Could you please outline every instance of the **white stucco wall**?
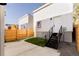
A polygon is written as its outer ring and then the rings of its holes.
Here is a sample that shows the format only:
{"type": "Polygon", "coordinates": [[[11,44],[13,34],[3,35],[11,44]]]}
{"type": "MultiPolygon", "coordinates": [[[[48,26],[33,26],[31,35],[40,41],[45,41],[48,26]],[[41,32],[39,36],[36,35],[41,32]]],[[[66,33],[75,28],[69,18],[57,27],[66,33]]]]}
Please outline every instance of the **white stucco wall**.
{"type": "Polygon", "coordinates": [[[26,16],[22,18],[18,21],[18,24],[21,24],[28,23],[28,16],[26,16]]]}
{"type": "Polygon", "coordinates": [[[33,28],[34,20],[33,19],[33,15],[30,14],[28,20],[28,26],[29,28],[33,28]]]}
{"type": "Polygon", "coordinates": [[[55,3],[42,9],[35,13],[34,14],[35,17],[33,18],[37,20],[37,21],[41,20],[52,17],[53,16],[61,15],[64,14],[72,12],[73,10],[72,11],[73,5],[70,3],[55,3]],[[39,15],[40,15],[40,16],[39,17],[39,15]]]}
{"type": "Polygon", "coordinates": [[[72,42],[72,37],[73,25],[72,13],[67,13],[69,14],[65,14],[58,17],[56,17],[52,20],[54,20],[54,24],[55,26],[53,30],[53,31],[57,33],[60,28],[61,24],[62,25],[63,31],[64,36],[62,37],[61,41],[68,42],[72,42]]]}
{"type": "MultiPolygon", "coordinates": [[[[58,32],[61,25],[64,26],[62,27],[66,29],[65,30],[64,37],[63,37],[65,42],[72,42],[72,36],[73,26],[72,13],[73,9],[73,5],[71,4],[61,4],[57,3],[59,4],[53,4],[49,6],[44,8],[44,9],[39,10],[38,12],[34,13],[34,32],[35,30],[34,34],[35,36],[39,36],[42,37],[46,35],[43,33],[47,33],[52,26],[54,26],[54,30],[53,31],[57,33],[58,32]],[[38,21],[41,21],[41,28],[37,28],[36,30],[36,26],[38,21]],[[48,20],[52,17],[52,21],[48,20]]],[[[63,40],[63,39],[62,38],[62,40],[63,40]]]]}
{"type": "Polygon", "coordinates": [[[73,17],[72,19],[72,13],[69,13],[56,17],[53,18],[53,22],[55,26],[54,25],[54,30],[52,31],[57,32],[58,32],[58,29],[59,31],[61,24],[64,29],[65,29],[66,33],[68,31],[72,32],[73,30],[73,19],[72,21],[73,17]]]}
{"type": "MultiPolygon", "coordinates": [[[[59,16],[53,18],[52,16],[52,20],[49,19],[41,20],[41,28],[36,28],[36,36],[39,37],[43,37],[44,38],[47,32],[47,35],[49,30],[53,25],[54,27],[53,28],[53,32],[58,33],[61,25],[63,29],[65,28],[64,32],[64,36],[62,39],[63,40],[64,37],[64,42],[65,41],[66,42],[72,42],[72,36],[73,26],[72,13],[67,13],[69,14],[66,14],[59,16]]],[[[48,35],[48,37],[49,37],[49,36],[48,35]]]]}
{"type": "MultiPolygon", "coordinates": [[[[41,28],[37,28],[35,29],[39,32],[48,32],[49,30],[53,25],[53,17],[51,21],[49,17],[48,19],[42,20],[41,21],[41,28]]],[[[37,26],[36,25],[36,27],[37,27],[37,26]]]]}
{"type": "Polygon", "coordinates": [[[21,29],[21,25],[24,24],[26,24],[27,27],[33,27],[33,16],[29,14],[27,14],[23,16],[17,21],[18,26],[19,24],[19,29],[21,29]]]}
{"type": "Polygon", "coordinates": [[[28,18],[29,18],[27,14],[25,15],[20,18],[19,19],[17,22],[17,23],[19,27],[19,29],[21,29],[21,25],[24,24],[28,23],[28,18]]]}
{"type": "MultiPolygon", "coordinates": [[[[60,16],[60,15],[68,14],[68,13],[72,13],[73,10],[73,4],[70,3],[55,3],[50,5],[51,5],[44,8],[33,14],[33,17],[34,17],[34,34],[36,36],[36,23],[41,20],[45,20],[45,19],[51,18],[51,17],[60,16]]],[[[63,22],[63,24],[66,24],[64,26],[68,26],[68,31],[72,31],[72,26],[69,25],[72,24],[70,22],[72,22],[72,20],[71,20],[71,16],[67,16],[67,18],[62,16],[62,17],[59,18],[64,20],[63,22]],[[68,20],[64,20],[64,18],[68,19],[68,20]],[[69,28],[71,28],[69,29],[69,28]],[[67,23],[68,23],[68,24],[67,23]],[[70,24],[69,23],[70,23],[70,24]],[[70,26],[70,27],[69,27],[70,26]]],[[[56,22],[56,23],[60,23],[61,24],[61,22],[60,21],[54,21],[54,23],[56,22]]],[[[56,26],[59,26],[59,25],[56,25],[56,26]]],[[[55,31],[56,31],[56,28],[55,28],[55,31]]],[[[48,27],[46,26],[46,27],[48,27]]],[[[45,26],[44,27],[45,27],[45,26]]]]}

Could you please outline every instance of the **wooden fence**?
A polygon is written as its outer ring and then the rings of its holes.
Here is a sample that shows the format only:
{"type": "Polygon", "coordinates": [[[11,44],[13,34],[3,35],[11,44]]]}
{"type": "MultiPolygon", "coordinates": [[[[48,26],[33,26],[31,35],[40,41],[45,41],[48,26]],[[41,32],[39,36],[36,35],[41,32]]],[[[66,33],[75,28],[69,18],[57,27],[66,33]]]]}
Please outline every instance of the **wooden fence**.
{"type": "Polygon", "coordinates": [[[76,47],[79,54],[79,24],[75,26],[76,30],[76,47]]]}
{"type": "Polygon", "coordinates": [[[5,38],[4,36],[5,40],[6,41],[12,41],[19,40],[24,38],[33,36],[33,29],[29,28],[27,29],[6,29],[5,32],[5,38]]]}

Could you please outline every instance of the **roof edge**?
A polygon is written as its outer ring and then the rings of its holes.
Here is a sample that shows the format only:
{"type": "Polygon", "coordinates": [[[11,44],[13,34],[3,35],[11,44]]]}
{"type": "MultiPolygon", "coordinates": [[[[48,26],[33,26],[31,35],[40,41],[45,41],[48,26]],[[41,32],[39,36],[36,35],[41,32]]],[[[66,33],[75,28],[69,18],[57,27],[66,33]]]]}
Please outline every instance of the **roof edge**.
{"type": "Polygon", "coordinates": [[[35,13],[48,6],[52,4],[53,3],[47,3],[43,5],[33,11],[33,13],[35,13]]]}

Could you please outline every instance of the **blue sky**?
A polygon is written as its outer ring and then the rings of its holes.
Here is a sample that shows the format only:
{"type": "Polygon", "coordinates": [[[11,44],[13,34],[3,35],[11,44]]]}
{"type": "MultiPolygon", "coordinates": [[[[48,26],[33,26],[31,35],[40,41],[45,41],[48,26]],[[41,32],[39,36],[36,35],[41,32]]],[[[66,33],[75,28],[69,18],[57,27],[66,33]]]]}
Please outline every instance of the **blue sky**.
{"type": "Polygon", "coordinates": [[[33,13],[31,12],[42,5],[44,4],[42,3],[8,3],[5,7],[6,11],[5,22],[5,24],[13,24],[17,22],[18,18],[26,14],[31,13],[33,13]]]}

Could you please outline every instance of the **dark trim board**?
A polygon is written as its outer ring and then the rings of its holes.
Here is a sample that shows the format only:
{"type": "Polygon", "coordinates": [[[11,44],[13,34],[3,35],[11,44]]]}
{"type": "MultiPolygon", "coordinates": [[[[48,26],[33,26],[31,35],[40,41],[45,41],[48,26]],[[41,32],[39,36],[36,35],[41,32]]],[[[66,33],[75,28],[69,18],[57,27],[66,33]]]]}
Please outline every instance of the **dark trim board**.
{"type": "Polygon", "coordinates": [[[7,5],[7,3],[0,3],[0,5],[7,5]]]}

